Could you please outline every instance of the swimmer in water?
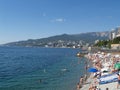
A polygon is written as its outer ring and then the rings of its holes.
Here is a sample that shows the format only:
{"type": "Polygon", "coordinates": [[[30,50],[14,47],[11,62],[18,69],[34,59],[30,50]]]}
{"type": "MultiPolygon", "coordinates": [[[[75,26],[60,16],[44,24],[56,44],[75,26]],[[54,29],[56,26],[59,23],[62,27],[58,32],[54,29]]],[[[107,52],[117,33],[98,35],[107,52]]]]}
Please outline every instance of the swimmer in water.
{"type": "Polygon", "coordinates": [[[42,79],[39,79],[39,83],[42,83],[42,79]]]}
{"type": "Polygon", "coordinates": [[[67,71],[66,67],[65,69],[61,69],[61,71],[67,71]]]}
{"type": "Polygon", "coordinates": [[[44,69],[43,72],[46,73],[46,69],[44,69]]]}

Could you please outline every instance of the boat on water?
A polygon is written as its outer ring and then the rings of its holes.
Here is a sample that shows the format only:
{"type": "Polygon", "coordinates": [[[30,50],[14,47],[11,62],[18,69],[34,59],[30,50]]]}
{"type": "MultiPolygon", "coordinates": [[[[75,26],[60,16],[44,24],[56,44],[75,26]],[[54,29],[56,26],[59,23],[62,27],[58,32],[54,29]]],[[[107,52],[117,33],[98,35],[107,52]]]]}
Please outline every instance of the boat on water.
{"type": "Polygon", "coordinates": [[[77,55],[77,57],[83,57],[84,55],[82,53],[78,52],[77,55]]]}
{"type": "Polygon", "coordinates": [[[89,52],[86,51],[84,52],[79,52],[77,53],[77,57],[85,57],[83,56],[89,52]]]}

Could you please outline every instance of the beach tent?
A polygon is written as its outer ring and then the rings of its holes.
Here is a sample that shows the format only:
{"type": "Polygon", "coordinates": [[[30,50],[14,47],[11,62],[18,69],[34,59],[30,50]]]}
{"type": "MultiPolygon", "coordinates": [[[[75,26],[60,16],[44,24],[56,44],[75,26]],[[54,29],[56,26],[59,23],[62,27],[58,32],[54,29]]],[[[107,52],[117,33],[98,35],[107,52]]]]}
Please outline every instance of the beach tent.
{"type": "Polygon", "coordinates": [[[95,72],[99,71],[95,68],[92,67],[87,70],[90,72],[95,72]]]}
{"type": "Polygon", "coordinates": [[[114,66],[115,69],[120,69],[120,63],[116,63],[114,66]]]}

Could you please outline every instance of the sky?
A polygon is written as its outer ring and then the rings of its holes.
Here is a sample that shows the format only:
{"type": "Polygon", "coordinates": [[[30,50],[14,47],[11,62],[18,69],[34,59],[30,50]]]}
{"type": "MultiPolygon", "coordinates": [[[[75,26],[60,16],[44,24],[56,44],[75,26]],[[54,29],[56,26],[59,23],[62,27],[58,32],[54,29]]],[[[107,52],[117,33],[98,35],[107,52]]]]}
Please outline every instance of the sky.
{"type": "Polygon", "coordinates": [[[109,31],[119,26],[120,26],[120,0],[0,0],[0,44],[17,41],[31,39],[37,39],[44,38],[56,35],[65,34],[77,34],[89,32],[96,32],[109,31]]]}

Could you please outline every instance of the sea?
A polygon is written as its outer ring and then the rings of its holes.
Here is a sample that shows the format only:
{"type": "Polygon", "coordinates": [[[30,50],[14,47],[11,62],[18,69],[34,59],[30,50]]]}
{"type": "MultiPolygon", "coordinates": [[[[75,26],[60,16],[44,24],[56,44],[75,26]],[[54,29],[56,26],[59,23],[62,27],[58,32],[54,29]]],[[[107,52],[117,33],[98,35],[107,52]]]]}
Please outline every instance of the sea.
{"type": "Polygon", "coordinates": [[[79,52],[81,52],[83,51],[79,49],[65,48],[46,48],[28,47],[5,47],[1,46],[0,49],[0,90],[76,90],[76,86],[79,81],[80,77],[81,76],[82,76],[86,73],[85,68],[86,62],[88,62],[88,60],[86,58],[82,57],[78,57],[75,55],[79,52]]]}

